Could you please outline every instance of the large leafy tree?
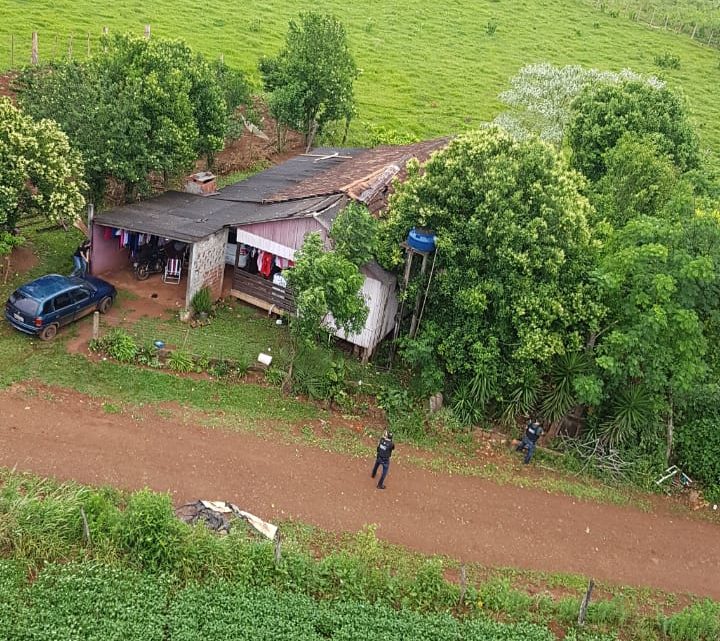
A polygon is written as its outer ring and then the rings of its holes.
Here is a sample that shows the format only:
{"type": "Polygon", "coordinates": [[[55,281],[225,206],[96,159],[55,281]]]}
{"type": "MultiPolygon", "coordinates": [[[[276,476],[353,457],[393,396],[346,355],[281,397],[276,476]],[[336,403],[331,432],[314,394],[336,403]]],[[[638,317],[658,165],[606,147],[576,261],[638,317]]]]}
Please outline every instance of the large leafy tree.
{"type": "Polygon", "coordinates": [[[154,172],[167,176],[174,176],[189,168],[198,156],[211,154],[222,147],[227,124],[226,105],[218,76],[200,56],[195,55],[183,42],[117,35],[106,40],[103,51],[86,63],[55,64],[26,71],[18,81],[20,103],[36,118],[49,117],[56,120],[85,159],[87,176],[96,199],[102,195],[106,178],[113,177],[127,184],[131,190],[147,188],[149,175],[154,172]]]}
{"type": "Polygon", "coordinates": [[[436,263],[420,330],[415,340],[406,341],[407,352],[435,353],[435,366],[443,370],[456,386],[472,380],[475,399],[484,403],[493,399],[507,401],[523,390],[537,390],[540,381],[558,359],[583,349],[586,339],[602,315],[602,307],[596,302],[595,287],[590,275],[596,255],[587,219],[591,208],[583,194],[584,180],[568,168],[553,149],[537,139],[518,141],[495,127],[462,135],[422,166],[411,166],[409,179],[396,190],[383,228],[384,262],[397,266],[402,262],[401,244],[411,227],[418,225],[432,229],[438,240],[436,263]]]}
{"type": "Polygon", "coordinates": [[[47,120],[36,121],[24,114],[6,98],[0,98],[0,235],[0,246],[9,250],[13,243],[6,237],[13,232],[17,223],[23,216],[40,214],[53,221],[72,220],[81,212],[84,202],[82,194],[83,184],[81,178],[81,157],[71,148],[67,137],[54,122],[47,120]]]}
{"type": "Polygon", "coordinates": [[[364,279],[357,266],[341,254],[334,251],[327,251],[319,234],[311,233],[306,238],[301,249],[297,253],[295,266],[286,272],[288,282],[294,292],[298,313],[297,318],[293,320],[292,327],[298,337],[311,342],[331,332],[330,315],[336,327],[341,329],[347,334],[358,332],[362,329],[367,318],[368,310],[365,301],[360,292],[364,279]]]}
{"type": "Polygon", "coordinates": [[[262,58],[259,65],[265,88],[269,95],[269,105],[271,113],[281,125],[304,133],[308,150],[317,136],[330,122],[344,120],[348,126],[354,114],[354,103],[353,83],[359,73],[348,47],[346,32],[341,22],[332,15],[310,12],[300,14],[299,21],[290,21],[284,47],[275,58],[262,58]]]}
{"type": "Polygon", "coordinates": [[[683,98],[665,86],[656,86],[635,80],[631,80],[617,84],[592,84],[585,87],[572,105],[573,116],[566,129],[568,143],[572,150],[572,164],[594,182],[606,172],[606,153],[614,147],[626,133],[651,136],[660,151],[670,157],[675,165],[682,171],[693,169],[699,163],[699,149],[698,140],[689,121],[683,98]]]}

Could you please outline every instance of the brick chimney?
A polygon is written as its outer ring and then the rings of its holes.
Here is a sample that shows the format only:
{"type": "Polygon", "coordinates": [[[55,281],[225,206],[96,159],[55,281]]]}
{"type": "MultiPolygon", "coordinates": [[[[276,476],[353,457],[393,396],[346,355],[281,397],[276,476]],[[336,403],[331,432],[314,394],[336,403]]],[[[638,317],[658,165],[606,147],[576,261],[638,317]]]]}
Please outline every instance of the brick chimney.
{"type": "Polygon", "coordinates": [[[213,173],[206,171],[193,174],[188,177],[185,184],[185,192],[203,196],[208,196],[217,193],[217,184],[216,177],[213,173]]]}

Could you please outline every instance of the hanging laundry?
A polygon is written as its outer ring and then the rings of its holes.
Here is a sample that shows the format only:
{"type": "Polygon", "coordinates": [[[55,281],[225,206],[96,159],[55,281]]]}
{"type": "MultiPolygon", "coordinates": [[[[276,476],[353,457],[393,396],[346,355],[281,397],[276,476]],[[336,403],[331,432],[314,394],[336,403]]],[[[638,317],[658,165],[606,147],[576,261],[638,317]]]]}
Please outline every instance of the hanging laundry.
{"type": "Polygon", "coordinates": [[[273,261],[274,257],[270,252],[262,252],[262,258],[260,267],[260,271],[267,279],[271,274],[273,265],[273,261]]]}

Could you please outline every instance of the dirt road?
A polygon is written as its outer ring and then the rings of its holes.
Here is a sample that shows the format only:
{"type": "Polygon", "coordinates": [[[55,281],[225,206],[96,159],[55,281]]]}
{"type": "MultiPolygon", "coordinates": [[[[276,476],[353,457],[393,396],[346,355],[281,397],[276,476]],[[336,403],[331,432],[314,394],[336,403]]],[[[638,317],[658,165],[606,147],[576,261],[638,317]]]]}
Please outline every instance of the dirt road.
{"type": "Polygon", "coordinates": [[[0,392],[0,465],[62,479],[72,479],[93,485],[108,484],[130,489],[145,487],[171,492],[178,503],[199,498],[230,500],[267,519],[293,517],[333,531],[354,531],[369,523],[377,523],[380,538],[426,553],[436,553],[493,566],[511,566],[544,571],[581,573],[609,582],[687,592],[720,599],[720,551],[718,526],[663,514],[647,514],[631,509],[576,501],[572,498],[495,484],[475,478],[442,475],[403,466],[401,443],[389,474],[387,491],[377,491],[369,475],[372,458],[362,461],[303,447],[283,445],[244,434],[187,426],[155,418],[138,421],[124,414],[107,414],[97,405],[77,395],[50,398],[30,397],[13,390],[0,392]]]}

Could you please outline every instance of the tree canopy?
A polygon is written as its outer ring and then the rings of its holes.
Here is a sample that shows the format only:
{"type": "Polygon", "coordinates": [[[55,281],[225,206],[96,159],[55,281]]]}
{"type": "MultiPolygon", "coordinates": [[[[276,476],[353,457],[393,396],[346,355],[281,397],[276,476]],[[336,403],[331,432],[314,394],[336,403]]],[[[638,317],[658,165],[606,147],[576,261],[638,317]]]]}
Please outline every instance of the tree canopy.
{"type": "Polygon", "coordinates": [[[417,342],[430,342],[436,355],[436,367],[442,368],[456,384],[474,377],[480,377],[487,401],[505,399],[519,386],[536,381],[555,359],[580,349],[590,328],[598,322],[599,311],[590,272],[595,252],[588,223],[590,205],[582,193],[584,179],[567,168],[560,156],[549,146],[537,140],[517,141],[500,129],[490,128],[458,136],[446,149],[434,155],[422,169],[411,166],[409,180],[396,188],[384,227],[384,262],[393,265],[401,263],[400,244],[411,227],[419,225],[430,229],[438,236],[436,266],[417,342]]]}
{"type": "Polygon", "coordinates": [[[71,149],[67,136],[50,120],[36,121],[21,112],[6,98],[0,98],[0,231],[4,234],[0,241],[0,245],[9,250],[12,244],[6,236],[13,231],[21,217],[31,215],[41,215],[53,221],[71,220],[81,213],[84,203],[82,192],[84,186],[81,179],[82,167],[79,155],[71,149]]]}
{"type": "Polygon", "coordinates": [[[296,335],[305,340],[311,342],[330,332],[328,314],[332,315],[335,327],[342,329],[348,335],[361,330],[367,318],[368,311],[365,301],[360,292],[364,279],[357,266],[337,251],[327,251],[319,234],[311,233],[306,238],[301,249],[297,252],[295,266],[285,272],[289,284],[293,289],[298,312],[297,318],[293,320],[292,327],[296,335]]]}
{"type": "Polygon", "coordinates": [[[631,80],[616,84],[603,83],[587,85],[572,104],[573,115],[567,127],[567,141],[572,151],[572,164],[592,181],[598,180],[607,171],[605,154],[614,147],[626,133],[650,136],[660,151],[670,157],[679,170],[686,171],[697,167],[699,160],[699,145],[697,137],[690,123],[683,98],[665,86],[656,86],[635,80],[631,80]]]}
{"type": "Polygon", "coordinates": [[[86,63],[55,63],[27,70],[18,78],[19,102],[34,118],[53,118],[84,157],[87,178],[96,199],[101,197],[106,179],[112,177],[134,188],[146,188],[150,173],[174,176],[190,168],[198,156],[209,154],[222,148],[227,124],[227,112],[223,90],[218,79],[223,76],[224,70],[212,70],[202,57],[195,54],[182,42],[157,38],[149,39],[117,35],[105,39],[103,50],[86,63]]]}
{"type": "Polygon", "coordinates": [[[265,89],[269,94],[269,106],[271,114],[284,126],[301,132],[305,135],[307,147],[311,146],[316,135],[320,134],[329,123],[343,119],[348,126],[354,114],[355,105],[353,87],[358,71],[348,46],[344,25],[335,16],[314,12],[300,14],[299,21],[291,20],[284,47],[275,58],[264,57],[260,60],[259,67],[265,89]]]}

